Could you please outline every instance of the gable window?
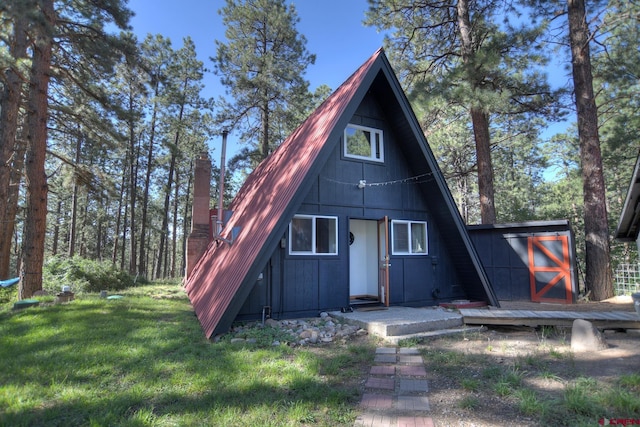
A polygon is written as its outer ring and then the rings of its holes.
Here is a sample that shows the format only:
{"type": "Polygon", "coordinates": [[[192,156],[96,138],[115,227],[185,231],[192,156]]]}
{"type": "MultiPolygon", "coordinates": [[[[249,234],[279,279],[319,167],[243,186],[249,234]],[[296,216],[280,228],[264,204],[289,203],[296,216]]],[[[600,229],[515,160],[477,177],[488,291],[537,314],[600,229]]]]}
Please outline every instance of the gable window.
{"type": "Polygon", "coordinates": [[[289,227],[289,242],[290,254],[295,255],[335,255],[338,253],[337,248],[337,217],[304,215],[296,215],[292,220],[289,227]]]}
{"type": "Polygon", "coordinates": [[[382,162],[384,161],[383,136],[382,130],[356,125],[350,124],[345,128],[344,135],[344,156],[347,157],[382,162]]]}
{"type": "Polygon", "coordinates": [[[392,254],[397,255],[428,255],[427,223],[422,221],[414,221],[392,220],[391,228],[392,254]]]}

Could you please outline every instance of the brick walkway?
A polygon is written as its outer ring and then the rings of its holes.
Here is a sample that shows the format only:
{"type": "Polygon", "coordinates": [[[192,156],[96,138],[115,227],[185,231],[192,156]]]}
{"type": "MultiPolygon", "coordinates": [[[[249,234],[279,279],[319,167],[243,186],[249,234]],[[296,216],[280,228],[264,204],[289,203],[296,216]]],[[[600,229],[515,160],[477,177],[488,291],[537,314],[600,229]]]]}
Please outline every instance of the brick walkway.
{"type": "Polygon", "coordinates": [[[433,421],[428,415],[430,410],[428,398],[428,386],[424,362],[417,349],[411,348],[381,347],[376,349],[374,364],[371,368],[365,386],[365,390],[360,405],[363,412],[355,421],[355,426],[378,427],[434,427],[433,421]]]}

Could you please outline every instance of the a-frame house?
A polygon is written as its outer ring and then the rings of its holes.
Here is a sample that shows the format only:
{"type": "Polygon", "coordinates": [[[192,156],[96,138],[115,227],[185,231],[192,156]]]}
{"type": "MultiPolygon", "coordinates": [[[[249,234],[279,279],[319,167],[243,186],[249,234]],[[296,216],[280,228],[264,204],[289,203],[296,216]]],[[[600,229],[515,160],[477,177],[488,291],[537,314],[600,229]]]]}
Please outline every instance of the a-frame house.
{"type": "Polygon", "coordinates": [[[433,154],[384,52],[381,48],[353,74],[250,175],[229,208],[234,213],[224,226],[221,236],[231,242],[212,241],[187,278],[186,290],[207,337],[227,331],[234,320],[255,319],[268,315],[276,318],[316,316],[322,311],[349,309],[361,303],[386,305],[427,306],[458,299],[481,300],[498,307],[497,300],[433,154]]]}

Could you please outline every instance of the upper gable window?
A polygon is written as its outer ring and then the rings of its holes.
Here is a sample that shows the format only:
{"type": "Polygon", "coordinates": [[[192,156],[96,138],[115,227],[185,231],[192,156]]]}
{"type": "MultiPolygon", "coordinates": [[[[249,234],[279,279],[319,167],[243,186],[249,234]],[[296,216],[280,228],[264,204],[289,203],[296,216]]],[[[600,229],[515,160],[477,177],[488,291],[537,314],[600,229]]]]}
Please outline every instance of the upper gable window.
{"type": "Polygon", "coordinates": [[[352,124],[348,124],[344,132],[344,156],[347,157],[380,162],[384,162],[383,134],[382,130],[352,124]]]}

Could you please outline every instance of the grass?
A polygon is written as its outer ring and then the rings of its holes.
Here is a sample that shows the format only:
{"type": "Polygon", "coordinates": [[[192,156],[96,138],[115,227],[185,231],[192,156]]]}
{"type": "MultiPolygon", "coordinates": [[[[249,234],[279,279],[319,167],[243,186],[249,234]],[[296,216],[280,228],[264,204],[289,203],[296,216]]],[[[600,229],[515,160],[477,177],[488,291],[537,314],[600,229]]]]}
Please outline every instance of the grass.
{"type": "Polygon", "coordinates": [[[213,343],[205,339],[186,297],[178,285],[142,286],[122,291],[123,298],[118,300],[101,299],[98,295],[84,294],[71,303],[11,311],[6,303],[0,311],[0,425],[23,426],[85,425],[90,426],[189,426],[212,425],[239,426],[295,426],[309,424],[320,426],[354,425],[359,397],[358,382],[349,380],[365,375],[361,372],[371,364],[374,352],[370,344],[309,348],[293,348],[286,345],[272,346],[272,336],[263,331],[254,344],[232,343],[228,340],[213,343]]]}
{"type": "MultiPolygon", "coordinates": [[[[597,424],[598,419],[614,415],[618,418],[640,420],[640,373],[622,374],[613,384],[600,382],[591,377],[577,376],[574,370],[554,372],[555,362],[562,360],[572,367],[573,361],[571,354],[559,350],[546,342],[537,351],[513,358],[512,363],[506,363],[496,355],[496,346],[484,347],[484,354],[460,350],[450,350],[448,345],[434,345],[437,340],[454,342],[455,338],[439,338],[421,342],[422,353],[426,364],[438,374],[453,381],[456,387],[464,391],[458,401],[458,406],[473,413],[485,407],[483,403],[492,400],[504,403],[503,412],[516,411],[521,415],[538,421],[539,425],[559,425],[584,426],[597,424]],[[557,391],[551,393],[537,385],[536,381],[552,382],[557,391]]],[[[551,334],[552,330],[545,330],[545,340],[551,334]]],[[[495,413],[486,415],[492,417],[504,415],[495,413]]]]}

